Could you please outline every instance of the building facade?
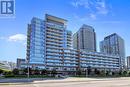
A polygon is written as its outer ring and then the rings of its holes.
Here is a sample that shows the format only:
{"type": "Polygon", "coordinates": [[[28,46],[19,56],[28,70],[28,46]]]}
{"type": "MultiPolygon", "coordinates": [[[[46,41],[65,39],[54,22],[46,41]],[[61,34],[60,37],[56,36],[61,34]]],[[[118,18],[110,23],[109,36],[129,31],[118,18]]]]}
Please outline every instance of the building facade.
{"type": "MultiPolygon", "coordinates": [[[[45,20],[44,20],[37,18],[33,18],[30,24],[28,24],[27,46],[27,57],[26,57],[28,61],[29,67],[43,69],[51,70],[55,69],[59,72],[67,72],[68,74],[72,74],[76,72],[76,71],[80,69],[82,70],[86,70],[89,66],[93,68],[106,69],[112,69],[114,70],[119,69],[119,57],[117,56],[104,54],[102,53],[94,52],[95,50],[96,52],[96,40],[94,40],[95,37],[95,33],[93,29],[91,30],[92,29],[88,30],[91,32],[88,36],[92,34],[94,34],[93,35],[89,37],[93,39],[93,41],[90,41],[91,42],[93,43],[92,49],[91,49],[87,51],[82,49],[87,49],[87,46],[83,46],[85,47],[81,49],[74,49],[72,47],[72,32],[68,30],[67,29],[67,20],[50,15],[46,14],[45,16],[45,20]],[[93,52],[90,52],[90,50],[93,51],[93,52]]],[[[86,30],[84,34],[88,32],[86,30]]],[[[85,39],[87,36],[84,35],[85,39]]],[[[88,27],[84,25],[83,27],[88,27]]],[[[87,44],[87,42],[83,44],[87,44]]]]}
{"type": "Polygon", "coordinates": [[[27,63],[26,59],[17,58],[17,66],[16,64],[17,69],[22,69],[27,68],[27,63]]]}
{"type": "Polygon", "coordinates": [[[120,63],[121,67],[125,67],[125,50],[124,41],[120,36],[115,33],[113,34],[112,34],[104,38],[104,40],[100,42],[100,52],[107,53],[108,54],[119,55],[120,57],[120,63]]]}
{"type": "Polygon", "coordinates": [[[16,68],[16,63],[7,61],[0,61],[0,69],[9,70],[14,70],[12,69],[16,68]]]}
{"type": "Polygon", "coordinates": [[[36,18],[33,18],[31,22],[32,23],[28,25],[28,29],[27,44],[27,59],[29,62],[29,64],[32,64],[34,66],[41,66],[42,68],[54,66],[56,64],[62,65],[62,61],[59,59],[62,58],[61,54],[60,49],[72,47],[71,44],[72,46],[72,32],[67,30],[66,27],[67,20],[56,17],[46,14],[45,16],[45,20],[40,19],[36,18]],[[54,63],[52,65],[51,61],[56,62],[54,63]],[[58,60],[59,63],[57,63],[58,60]]]}
{"type": "Polygon", "coordinates": [[[71,48],[72,46],[70,45],[72,45],[71,41],[72,43],[71,37],[72,39],[72,32],[66,29],[67,27],[67,20],[52,16],[48,15],[47,14],[45,19],[46,21],[46,26],[45,24],[46,28],[46,68],[49,69],[53,69],[55,67],[56,69],[59,68],[59,70],[63,68],[64,64],[63,58],[65,57],[61,54],[63,54],[63,49],[67,48],[71,48]]]}
{"type": "Polygon", "coordinates": [[[45,35],[46,37],[45,32],[45,25],[44,27],[45,21],[41,20],[43,19],[35,18],[35,17],[31,20],[31,24],[28,24],[28,28],[27,41],[27,52],[26,56],[27,54],[27,59],[29,63],[29,64],[33,64],[35,67],[35,64],[39,66],[43,67],[44,64],[45,66],[45,35]]]}
{"type": "Polygon", "coordinates": [[[93,52],[96,52],[96,34],[93,27],[91,26],[90,26],[83,24],[82,27],[77,31],[79,32],[76,32],[73,36],[73,48],[76,49],[80,49],[93,52]]]}
{"type": "Polygon", "coordinates": [[[80,67],[83,69],[85,69],[90,66],[90,67],[100,69],[115,70],[113,69],[118,70],[119,68],[119,56],[111,55],[106,54],[98,52],[92,52],[80,51],[80,59],[79,57],[80,63],[80,67]]]}
{"type": "Polygon", "coordinates": [[[130,56],[128,56],[127,59],[127,69],[130,69],[130,56]]]}

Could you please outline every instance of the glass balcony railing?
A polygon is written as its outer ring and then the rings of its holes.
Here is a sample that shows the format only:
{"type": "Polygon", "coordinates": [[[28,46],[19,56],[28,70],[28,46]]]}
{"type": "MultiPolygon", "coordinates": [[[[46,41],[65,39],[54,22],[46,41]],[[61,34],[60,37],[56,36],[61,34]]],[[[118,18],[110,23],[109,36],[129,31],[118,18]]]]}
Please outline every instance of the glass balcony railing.
{"type": "Polygon", "coordinates": [[[47,21],[46,26],[49,27],[56,29],[61,29],[62,30],[66,28],[65,26],[59,25],[54,23],[50,23],[48,22],[47,21]]]}

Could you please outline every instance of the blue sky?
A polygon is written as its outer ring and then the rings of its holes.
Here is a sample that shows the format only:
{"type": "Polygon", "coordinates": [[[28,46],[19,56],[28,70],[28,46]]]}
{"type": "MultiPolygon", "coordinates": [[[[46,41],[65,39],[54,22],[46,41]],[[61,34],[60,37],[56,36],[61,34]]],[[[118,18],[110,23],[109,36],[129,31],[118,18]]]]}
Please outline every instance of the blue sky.
{"type": "Polygon", "coordinates": [[[26,42],[27,24],[31,22],[30,21],[33,16],[38,17],[42,19],[44,19],[44,14],[46,13],[63,18],[68,20],[68,25],[67,29],[72,31],[73,33],[77,31],[82,25],[83,24],[87,24],[93,26],[96,32],[97,40],[97,44],[98,50],[99,52],[99,41],[103,40],[104,37],[113,33],[117,33],[118,34],[125,40],[126,56],[130,55],[130,39],[129,41],[130,33],[130,1],[128,0],[16,0],[15,5],[15,10],[16,10],[15,14],[15,18],[0,18],[0,60],[4,60],[16,62],[17,57],[18,58],[26,58],[26,42]]]}

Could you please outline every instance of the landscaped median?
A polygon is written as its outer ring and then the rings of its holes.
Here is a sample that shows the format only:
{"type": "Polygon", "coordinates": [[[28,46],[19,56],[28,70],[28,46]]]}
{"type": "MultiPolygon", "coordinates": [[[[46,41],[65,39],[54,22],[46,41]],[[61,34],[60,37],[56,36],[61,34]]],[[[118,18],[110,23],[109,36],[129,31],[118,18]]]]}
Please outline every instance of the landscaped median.
{"type": "MultiPolygon", "coordinates": [[[[29,68],[29,76],[28,73],[28,69],[26,68],[24,69],[14,69],[13,71],[9,71],[0,69],[0,79],[9,78],[19,78],[17,79],[24,78],[60,78],[58,77],[63,78],[67,78],[65,77],[69,76],[61,73],[59,75],[58,71],[54,70],[56,69],[52,70],[51,70],[42,69],[44,70],[34,69],[29,68]]],[[[93,72],[90,68],[87,73],[83,71],[79,70],[77,71],[75,75],[72,76],[75,77],[79,77],[77,78],[81,77],[79,78],[84,77],[98,78],[102,77],[106,78],[110,77],[108,78],[114,77],[112,78],[119,77],[129,77],[130,75],[130,71],[114,71],[116,72],[112,71],[114,72],[110,71],[103,71],[105,70],[99,71],[101,70],[95,69],[93,72]]]]}

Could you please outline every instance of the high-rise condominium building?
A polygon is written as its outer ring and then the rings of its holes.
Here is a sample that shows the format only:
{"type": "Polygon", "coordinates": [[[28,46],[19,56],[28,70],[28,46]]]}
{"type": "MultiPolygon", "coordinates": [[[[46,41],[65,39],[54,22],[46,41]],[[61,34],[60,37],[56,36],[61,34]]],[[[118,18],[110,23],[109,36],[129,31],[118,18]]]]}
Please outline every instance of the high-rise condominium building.
{"type": "Polygon", "coordinates": [[[83,24],[82,27],[77,31],[79,32],[76,32],[73,36],[73,48],[76,49],[81,49],[87,51],[94,51],[92,52],[96,51],[96,34],[93,27],[83,24]]]}
{"type": "MultiPolygon", "coordinates": [[[[72,73],[71,74],[77,73],[75,72],[80,69],[85,70],[89,67],[103,69],[112,69],[114,70],[119,69],[119,57],[117,56],[109,55],[101,53],[95,52],[91,52],[85,51],[81,49],[73,49],[72,46],[72,32],[67,30],[67,20],[53,16],[46,14],[45,19],[46,20],[44,20],[37,18],[33,18],[30,24],[28,24],[27,46],[27,58],[29,65],[27,66],[34,68],[44,68],[48,70],[56,69],[57,71],[62,72],[67,72],[68,74],[72,73]]],[[[84,31],[84,28],[83,30],[84,34],[90,35],[90,37],[89,38],[83,34],[84,38],[85,36],[84,41],[86,37],[90,42],[88,46],[92,47],[92,49],[88,47],[88,49],[92,51],[96,51],[95,44],[96,44],[95,40],[92,41],[90,40],[95,38],[95,34],[93,29],[88,30],[90,29],[84,31]],[[89,45],[93,43],[93,47],[89,45]],[[91,33],[92,34],[94,35],[91,36],[91,33]]],[[[25,66],[25,64],[23,63],[18,63],[22,65],[19,66],[25,66]]],[[[87,46],[84,46],[83,49],[87,49],[87,46]]],[[[86,42],[85,42],[84,45],[88,43],[86,42]]],[[[84,25],[83,27],[88,27],[84,25]]]]}
{"type": "Polygon", "coordinates": [[[122,67],[125,66],[125,50],[124,41],[120,36],[115,33],[113,34],[112,34],[104,38],[104,40],[100,42],[100,51],[104,53],[116,55],[119,55],[120,57],[120,63],[122,67]]]}
{"type": "Polygon", "coordinates": [[[61,49],[71,47],[71,42],[72,32],[67,30],[66,28],[67,22],[67,20],[56,17],[46,14],[45,16],[45,20],[40,19],[38,18],[34,18],[32,19],[31,24],[28,25],[28,30],[27,47],[27,58],[29,61],[29,63],[34,65],[34,66],[38,65],[42,67],[44,66],[45,67],[57,65],[62,65],[64,61],[60,60],[62,59],[61,53],[61,49]]]}

